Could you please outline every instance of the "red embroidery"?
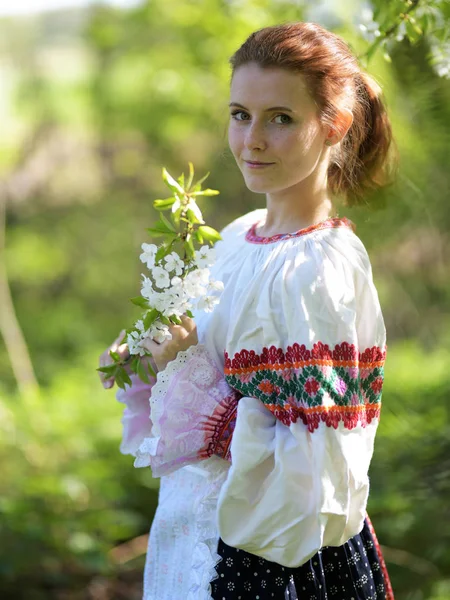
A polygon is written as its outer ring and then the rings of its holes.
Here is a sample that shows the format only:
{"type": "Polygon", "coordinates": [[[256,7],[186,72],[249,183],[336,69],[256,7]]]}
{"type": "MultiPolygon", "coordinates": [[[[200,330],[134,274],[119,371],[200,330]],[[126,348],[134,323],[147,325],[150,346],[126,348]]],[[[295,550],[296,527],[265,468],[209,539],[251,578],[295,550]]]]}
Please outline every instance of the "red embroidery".
{"type": "Polygon", "coordinates": [[[348,367],[357,366],[361,368],[372,368],[385,362],[386,351],[376,346],[366,349],[359,354],[354,345],[346,342],[336,345],[332,350],[328,345],[318,342],[309,350],[306,346],[295,343],[287,348],[286,352],[272,345],[269,349],[265,346],[259,356],[255,351],[242,350],[231,359],[225,351],[225,374],[234,374],[266,369],[280,369],[304,367],[312,364],[348,367]]]}
{"type": "Polygon", "coordinates": [[[377,536],[370,518],[366,511],[366,518],[369,529],[374,541],[375,546],[378,556],[380,563],[385,585],[386,596],[386,600],[395,600],[392,586],[385,562],[381,548],[377,536]]]}
{"type": "Polygon", "coordinates": [[[256,229],[259,224],[259,222],[253,224],[248,231],[245,238],[247,242],[262,244],[268,244],[283,240],[302,236],[310,233],[316,231],[328,228],[348,227],[354,231],[356,228],[355,224],[346,217],[340,218],[335,217],[327,219],[321,222],[299,230],[295,232],[291,233],[278,234],[273,236],[267,237],[260,236],[256,234],[256,229]]]}
{"type": "Polygon", "coordinates": [[[242,395],[234,390],[230,390],[230,394],[218,404],[214,413],[210,416],[206,422],[200,424],[205,434],[205,440],[208,440],[208,444],[198,455],[198,459],[205,459],[210,457],[214,454],[226,460],[231,461],[230,447],[236,420],[237,403],[242,395]]]}
{"type": "Polygon", "coordinates": [[[304,388],[307,393],[311,395],[315,395],[318,391],[320,389],[320,385],[318,381],[317,380],[313,378],[309,378],[305,384],[304,388]]]}
{"type": "Polygon", "coordinates": [[[347,429],[353,429],[358,425],[365,427],[380,416],[383,381],[383,369],[387,350],[374,346],[359,353],[354,344],[344,342],[332,348],[318,341],[311,349],[297,343],[287,347],[286,352],[274,346],[263,348],[260,354],[243,349],[231,358],[226,351],[224,373],[229,385],[243,395],[258,398],[286,426],[301,420],[312,433],[323,423],[336,429],[341,421],[347,429]]]}

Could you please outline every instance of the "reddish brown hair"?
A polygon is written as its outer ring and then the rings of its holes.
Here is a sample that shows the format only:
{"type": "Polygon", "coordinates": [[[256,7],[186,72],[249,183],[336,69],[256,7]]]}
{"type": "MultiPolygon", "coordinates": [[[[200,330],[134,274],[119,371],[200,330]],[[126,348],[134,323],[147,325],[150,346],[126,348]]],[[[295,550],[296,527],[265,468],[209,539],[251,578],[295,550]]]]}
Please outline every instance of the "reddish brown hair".
{"type": "Polygon", "coordinates": [[[336,127],[336,118],[340,110],[347,107],[353,114],[353,123],[341,143],[333,146],[328,173],[328,184],[332,193],[346,199],[348,204],[359,204],[369,191],[385,185],[389,180],[391,162],[389,152],[392,142],[392,130],[381,95],[381,88],[372,77],[362,71],[355,56],[343,39],[314,23],[296,22],[264,28],[251,34],[231,58],[232,74],[240,66],[253,62],[263,68],[278,67],[301,73],[305,77],[311,94],[318,106],[320,119],[323,124],[336,127]]]}

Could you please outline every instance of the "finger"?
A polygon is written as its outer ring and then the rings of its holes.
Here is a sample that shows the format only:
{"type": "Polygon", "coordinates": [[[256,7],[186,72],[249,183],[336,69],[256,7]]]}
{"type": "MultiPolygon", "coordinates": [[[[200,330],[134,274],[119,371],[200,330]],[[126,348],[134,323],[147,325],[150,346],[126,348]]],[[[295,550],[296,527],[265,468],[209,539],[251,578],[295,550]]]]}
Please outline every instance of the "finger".
{"type": "Polygon", "coordinates": [[[124,336],[126,332],[126,330],[122,330],[117,338],[115,339],[110,348],[113,351],[117,351],[117,349],[121,343],[124,338],[124,336]]]}
{"type": "Polygon", "coordinates": [[[122,360],[127,360],[130,356],[130,354],[129,349],[127,344],[123,344],[119,346],[118,345],[117,352],[122,360]]]}
{"type": "Polygon", "coordinates": [[[194,319],[192,319],[186,315],[182,314],[180,318],[185,329],[189,332],[193,331],[196,327],[196,324],[194,319]]]}
{"type": "Polygon", "coordinates": [[[124,328],[120,333],[116,340],[114,341],[117,342],[119,344],[123,339],[125,335],[126,331],[124,328]]]}
{"type": "Polygon", "coordinates": [[[189,325],[195,324],[195,320],[191,318],[185,314],[182,314],[180,317],[182,323],[187,324],[191,324],[189,325]]]}
{"type": "Polygon", "coordinates": [[[145,346],[146,350],[152,354],[152,355],[157,354],[160,352],[162,344],[150,339],[145,340],[145,346]]]}

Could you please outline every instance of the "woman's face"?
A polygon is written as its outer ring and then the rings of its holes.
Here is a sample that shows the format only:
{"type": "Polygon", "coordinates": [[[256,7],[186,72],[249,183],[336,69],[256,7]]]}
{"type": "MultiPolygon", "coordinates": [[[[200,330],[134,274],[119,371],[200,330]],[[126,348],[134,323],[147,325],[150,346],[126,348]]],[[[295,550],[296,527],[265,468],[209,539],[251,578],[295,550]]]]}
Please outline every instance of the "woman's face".
{"type": "Polygon", "coordinates": [[[231,83],[230,106],[229,145],[237,163],[243,174],[247,187],[252,191],[262,193],[270,193],[282,191],[298,184],[313,173],[323,153],[326,134],[318,119],[318,109],[309,93],[303,76],[277,67],[263,69],[255,63],[249,63],[236,69],[231,83]]]}

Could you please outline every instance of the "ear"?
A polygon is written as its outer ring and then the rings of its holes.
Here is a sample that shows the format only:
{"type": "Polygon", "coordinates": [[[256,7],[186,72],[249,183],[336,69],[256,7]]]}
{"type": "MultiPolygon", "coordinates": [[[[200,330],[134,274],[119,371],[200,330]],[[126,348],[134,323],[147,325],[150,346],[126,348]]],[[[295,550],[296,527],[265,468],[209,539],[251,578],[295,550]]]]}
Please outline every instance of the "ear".
{"type": "Polygon", "coordinates": [[[332,127],[330,127],[328,134],[326,138],[325,143],[328,147],[336,144],[340,142],[345,136],[350,128],[353,122],[353,114],[350,110],[346,108],[341,108],[334,122],[332,127]]]}

